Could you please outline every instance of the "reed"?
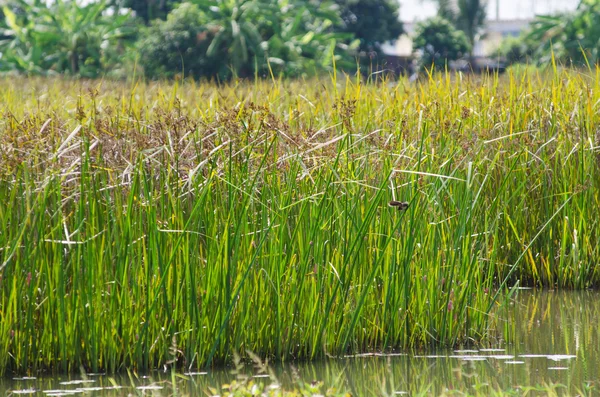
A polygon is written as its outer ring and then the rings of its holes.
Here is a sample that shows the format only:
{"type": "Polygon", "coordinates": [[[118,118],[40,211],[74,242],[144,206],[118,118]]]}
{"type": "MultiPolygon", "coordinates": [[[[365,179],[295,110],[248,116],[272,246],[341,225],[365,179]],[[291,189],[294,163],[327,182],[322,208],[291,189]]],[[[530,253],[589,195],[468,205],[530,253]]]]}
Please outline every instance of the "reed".
{"type": "Polygon", "coordinates": [[[600,169],[598,110],[600,96],[598,71],[558,71],[472,77],[440,75],[421,82],[336,80],[234,82],[226,86],[207,83],[134,83],[13,78],[0,83],[0,150],[0,371],[71,370],[114,371],[174,365],[192,369],[230,361],[233,351],[254,351],[260,356],[282,360],[310,359],[353,352],[475,343],[497,328],[493,314],[517,285],[586,288],[599,285],[600,169]],[[391,200],[408,203],[401,211],[388,205],[391,200]]]}

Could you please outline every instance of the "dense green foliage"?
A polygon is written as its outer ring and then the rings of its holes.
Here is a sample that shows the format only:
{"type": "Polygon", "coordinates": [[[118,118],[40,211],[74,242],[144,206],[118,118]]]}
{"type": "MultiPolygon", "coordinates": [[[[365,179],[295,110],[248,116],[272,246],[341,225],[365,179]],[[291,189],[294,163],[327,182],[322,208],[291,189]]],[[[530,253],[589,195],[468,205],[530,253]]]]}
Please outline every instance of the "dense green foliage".
{"type": "Polygon", "coordinates": [[[466,37],[463,32],[454,28],[451,22],[441,17],[434,17],[420,23],[416,26],[413,42],[413,47],[419,59],[419,64],[421,68],[443,68],[447,66],[449,61],[457,60],[467,54],[470,48],[466,37]]]}
{"type": "Polygon", "coordinates": [[[526,34],[521,34],[515,37],[509,36],[502,41],[499,46],[494,52],[494,56],[499,57],[505,62],[510,65],[520,63],[534,63],[535,60],[534,55],[534,41],[528,39],[526,34]]]}
{"type": "Polygon", "coordinates": [[[101,83],[11,79],[0,83],[4,120],[0,125],[0,297],[0,370],[25,370],[38,368],[109,370],[158,367],[168,362],[191,368],[228,360],[232,352],[249,350],[276,359],[313,358],[354,352],[456,344],[483,340],[496,329],[494,311],[513,285],[538,285],[581,288],[599,286],[600,186],[599,122],[600,72],[594,75],[559,71],[554,75],[511,75],[471,80],[442,75],[417,84],[364,84],[358,81],[260,81],[221,86],[186,82],[182,85],[101,83]],[[399,211],[387,205],[390,200],[409,201],[408,210],[399,211]]]}
{"type": "Polygon", "coordinates": [[[113,4],[120,8],[126,8],[130,9],[147,24],[156,19],[165,19],[168,14],[178,3],[176,0],[112,0],[113,4]]]}
{"type": "Polygon", "coordinates": [[[315,74],[330,70],[334,60],[347,66],[352,64],[352,58],[348,46],[340,47],[344,38],[352,38],[349,34],[334,33],[333,27],[340,22],[334,3],[297,1],[268,2],[254,0],[220,1],[217,6],[208,1],[203,8],[184,2],[170,14],[166,21],[154,21],[152,27],[146,31],[140,45],[141,61],[149,77],[168,76],[183,72],[194,77],[218,77],[223,80],[233,76],[247,77],[256,75],[267,76],[271,73],[288,75],[315,74]]]}
{"type": "Polygon", "coordinates": [[[349,33],[356,39],[360,40],[360,48],[363,57],[372,57],[377,55],[381,55],[381,44],[387,41],[395,41],[403,32],[403,28],[399,18],[399,9],[398,2],[394,0],[335,0],[339,6],[343,22],[342,31],[349,33]]]}
{"type": "Polygon", "coordinates": [[[215,57],[198,56],[198,54],[205,54],[216,34],[216,29],[209,28],[206,24],[207,18],[196,5],[189,3],[183,3],[169,14],[166,21],[154,21],[152,25],[142,36],[139,43],[140,60],[144,70],[149,77],[172,77],[183,72],[189,75],[198,77],[216,75],[221,67],[225,68],[226,64],[220,64],[215,57]]]}
{"type": "Polygon", "coordinates": [[[84,77],[99,77],[107,74],[116,77],[131,76],[141,68],[149,78],[170,77],[182,74],[187,76],[226,79],[233,77],[314,75],[331,71],[334,67],[356,71],[357,58],[368,59],[367,51],[377,53],[383,41],[396,39],[402,33],[402,26],[398,19],[398,6],[390,0],[373,0],[357,2],[353,0],[321,1],[317,0],[197,0],[191,2],[119,0],[93,2],[80,6],[77,0],[59,0],[55,2],[11,0],[2,9],[0,23],[0,71],[16,71],[32,74],[64,73],[84,77]]]}
{"type": "MultiPolygon", "coordinates": [[[[260,24],[271,16],[268,9],[263,9],[261,1],[253,0],[222,0],[202,2],[202,12],[204,16],[202,23],[208,30],[208,48],[203,52],[194,53],[198,57],[205,57],[206,61],[218,64],[222,76],[224,68],[230,68],[235,75],[250,76],[254,65],[264,63],[264,50],[261,46],[264,40],[259,31],[260,24]]],[[[168,35],[162,39],[168,39],[168,35]]]]}
{"type": "Polygon", "coordinates": [[[122,65],[120,61],[125,51],[124,47],[125,39],[134,38],[135,26],[129,14],[109,15],[104,13],[106,6],[104,2],[90,3],[81,7],[73,1],[61,1],[51,2],[16,0],[9,6],[2,7],[5,29],[0,24],[0,37],[5,36],[0,42],[0,70],[13,70],[29,73],[41,74],[52,73],[68,73],[85,77],[95,77],[106,72],[110,69],[114,71],[122,65]]]}
{"type": "Polygon", "coordinates": [[[564,63],[572,63],[578,66],[600,63],[600,0],[581,0],[576,12],[550,16],[539,16],[532,22],[530,31],[527,35],[528,39],[536,45],[535,49],[538,61],[542,63],[550,61],[552,56],[564,63]]]}
{"type": "Polygon", "coordinates": [[[589,67],[600,62],[600,0],[581,0],[577,9],[573,12],[554,15],[540,15],[535,18],[528,29],[516,38],[510,37],[504,40],[497,52],[501,56],[509,63],[528,63],[540,65],[548,64],[553,61],[566,65],[573,65],[579,67],[589,67]]]}
{"type": "Polygon", "coordinates": [[[452,22],[456,28],[464,32],[468,40],[472,52],[475,43],[479,37],[485,24],[486,10],[488,4],[488,0],[459,0],[455,1],[449,0],[435,0],[438,4],[438,14],[439,16],[452,22]]]}

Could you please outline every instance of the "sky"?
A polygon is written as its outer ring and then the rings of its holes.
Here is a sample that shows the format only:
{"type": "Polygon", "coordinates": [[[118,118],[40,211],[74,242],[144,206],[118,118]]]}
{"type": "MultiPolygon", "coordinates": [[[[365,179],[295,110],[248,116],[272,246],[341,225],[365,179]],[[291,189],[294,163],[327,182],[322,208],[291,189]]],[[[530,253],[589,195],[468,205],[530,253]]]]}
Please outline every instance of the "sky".
{"type": "MultiPolygon", "coordinates": [[[[495,20],[496,14],[496,2],[499,1],[500,19],[525,19],[530,18],[537,14],[558,13],[575,9],[579,3],[579,0],[488,0],[488,17],[495,20]]],[[[431,0],[399,0],[400,4],[400,19],[406,22],[411,22],[424,19],[431,16],[435,15],[436,11],[435,1],[431,0]]]]}

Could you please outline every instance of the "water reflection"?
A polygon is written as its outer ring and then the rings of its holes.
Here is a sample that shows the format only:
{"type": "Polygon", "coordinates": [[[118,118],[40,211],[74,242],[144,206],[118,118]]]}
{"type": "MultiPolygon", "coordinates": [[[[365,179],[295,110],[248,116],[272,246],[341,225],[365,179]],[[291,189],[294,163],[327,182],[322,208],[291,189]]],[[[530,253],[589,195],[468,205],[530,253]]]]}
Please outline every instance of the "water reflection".
{"type": "MultiPolygon", "coordinates": [[[[599,391],[600,363],[598,325],[600,321],[600,292],[545,292],[519,291],[508,306],[494,314],[500,319],[497,323],[501,327],[492,334],[493,344],[456,350],[444,350],[387,355],[367,354],[329,360],[322,362],[271,366],[272,372],[282,386],[289,389],[299,378],[305,382],[320,381],[351,392],[353,396],[414,395],[439,395],[443,393],[464,392],[486,394],[491,390],[513,391],[517,394],[528,391],[530,396],[537,393],[528,389],[540,385],[554,385],[558,394],[593,394],[599,391]]],[[[156,371],[143,377],[130,374],[115,376],[98,375],[0,379],[0,394],[17,393],[53,396],[81,394],[102,396],[143,395],[210,395],[207,390],[231,381],[234,376],[229,370],[213,370],[206,372],[175,374],[156,371]]],[[[270,377],[258,379],[266,383],[273,382],[270,377]]],[[[253,374],[252,366],[248,366],[245,371],[253,374]]]]}

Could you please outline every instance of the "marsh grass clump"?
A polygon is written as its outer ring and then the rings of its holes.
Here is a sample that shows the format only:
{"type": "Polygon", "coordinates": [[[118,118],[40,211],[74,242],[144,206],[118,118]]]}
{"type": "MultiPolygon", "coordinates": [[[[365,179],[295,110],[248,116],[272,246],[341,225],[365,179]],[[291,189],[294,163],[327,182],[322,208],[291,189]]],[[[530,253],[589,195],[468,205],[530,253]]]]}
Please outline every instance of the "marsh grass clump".
{"type": "Polygon", "coordinates": [[[0,160],[0,295],[0,367],[3,371],[72,370],[82,366],[91,370],[149,369],[169,363],[191,369],[229,361],[233,351],[252,351],[278,360],[309,359],[352,352],[477,343],[496,333],[495,308],[502,304],[509,288],[519,285],[582,288],[598,286],[599,191],[598,130],[599,76],[566,70],[549,73],[466,78],[442,75],[417,84],[336,80],[238,82],[223,86],[193,83],[131,83],[37,79],[4,80],[1,85],[0,160]],[[387,205],[391,200],[410,203],[402,212],[387,205]]]}

